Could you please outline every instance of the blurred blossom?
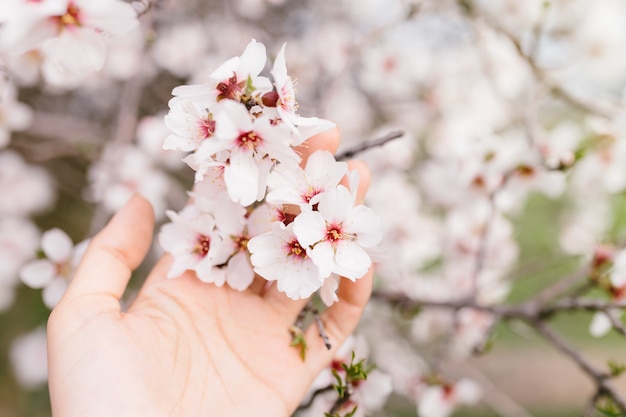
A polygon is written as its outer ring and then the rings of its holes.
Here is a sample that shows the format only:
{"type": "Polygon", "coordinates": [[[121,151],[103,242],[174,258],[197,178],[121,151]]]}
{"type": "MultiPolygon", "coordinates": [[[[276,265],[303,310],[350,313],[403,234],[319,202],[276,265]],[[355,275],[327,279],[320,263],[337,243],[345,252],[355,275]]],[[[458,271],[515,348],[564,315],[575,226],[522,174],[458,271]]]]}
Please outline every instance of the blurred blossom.
{"type": "Polygon", "coordinates": [[[90,199],[103,205],[107,212],[112,213],[116,212],[122,208],[126,202],[134,193],[140,193],[152,203],[157,218],[162,218],[165,212],[166,198],[174,185],[170,178],[161,170],[155,166],[151,157],[140,148],[134,145],[122,146],[111,145],[106,148],[98,162],[92,165],[88,175],[90,182],[88,193],[90,199]]]}
{"type": "Polygon", "coordinates": [[[0,151],[0,193],[2,197],[0,201],[0,216],[27,216],[39,213],[50,208],[55,199],[55,191],[52,178],[42,167],[28,164],[24,160],[19,154],[13,151],[0,151]]]}
{"type": "Polygon", "coordinates": [[[9,355],[13,373],[18,382],[24,389],[29,390],[39,388],[47,383],[48,376],[47,369],[47,346],[46,331],[42,326],[28,333],[16,337],[12,342],[9,355]]]}
{"type": "Polygon", "coordinates": [[[18,272],[22,265],[36,256],[36,252],[39,245],[39,230],[30,220],[18,217],[14,217],[0,216],[0,263],[0,311],[4,310],[12,305],[14,294],[14,289],[19,280],[18,272]],[[19,235],[19,239],[15,238],[19,235]]]}
{"type": "Polygon", "coordinates": [[[206,31],[206,27],[198,22],[188,22],[165,29],[161,32],[152,49],[152,55],[157,65],[178,77],[182,78],[187,77],[199,68],[199,64],[207,52],[206,31]]]}
{"type": "Polygon", "coordinates": [[[32,121],[33,115],[30,107],[17,101],[17,91],[13,86],[9,85],[4,88],[0,89],[0,149],[7,146],[11,139],[11,132],[23,130],[29,127],[32,121]]]}
{"type": "Polygon", "coordinates": [[[65,291],[86,249],[88,242],[84,241],[75,246],[69,236],[60,229],[54,228],[43,233],[40,245],[44,258],[32,260],[22,266],[19,272],[22,282],[32,288],[43,289],[42,296],[45,305],[51,309],[58,303],[65,291]]]}

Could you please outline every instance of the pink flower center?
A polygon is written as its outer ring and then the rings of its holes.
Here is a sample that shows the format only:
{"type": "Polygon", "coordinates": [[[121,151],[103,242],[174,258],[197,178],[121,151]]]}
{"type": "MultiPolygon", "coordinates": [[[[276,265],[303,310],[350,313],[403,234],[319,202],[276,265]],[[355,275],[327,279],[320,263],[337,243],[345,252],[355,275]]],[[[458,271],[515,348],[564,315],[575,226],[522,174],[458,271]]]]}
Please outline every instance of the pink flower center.
{"type": "Polygon", "coordinates": [[[262,143],[263,139],[253,131],[250,131],[240,134],[236,141],[238,146],[241,148],[247,148],[250,150],[254,150],[258,145],[262,143]]]}
{"type": "Polygon", "coordinates": [[[194,252],[202,257],[204,257],[208,254],[210,247],[210,241],[211,241],[210,237],[203,235],[198,235],[196,245],[194,248],[194,252]]]}
{"type": "Polygon", "coordinates": [[[297,240],[293,239],[288,245],[288,256],[294,256],[298,258],[303,259],[307,257],[306,252],[304,248],[299,244],[297,240]]]}
{"type": "Polygon", "coordinates": [[[246,85],[245,81],[241,82],[238,82],[237,75],[233,73],[233,76],[226,80],[219,83],[216,88],[219,92],[217,99],[219,101],[223,99],[231,99],[236,100],[240,96],[244,86],[246,85]]]}
{"type": "Polygon", "coordinates": [[[241,236],[233,236],[232,238],[234,242],[236,247],[236,251],[243,251],[247,250],[247,245],[249,241],[249,237],[244,235],[239,235],[241,236]]]}
{"type": "Polygon", "coordinates": [[[81,25],[80,13],[80,9],[71,2],[69,2],[67,10],[64,15],[52,17],[57,24],[59,32],[65,28],[72,28],[81,25]]]}
{"type": "Polygon", "coordinates": [[[198,122],[200,131],[203,139],[206,139],[214,135],[216,124],[216,123],[213,119],[212,114],[209,113],[206,119],[201,120],[198,122]]]}
{"type": "Polygon", "coordinates": [[[311,199],[315,196],[319,194],[324,191],[323,189],[311,188],[303,195],[304,202],[310,203],[311,199]]]}
{"type": "Polygon", "coordinates": [[[326,239],[331,242],[334,243],[342,239],[343,239],[343,234],[341,228],[341,226],[337,225],[331,225],[327,227],[326,239]]]}

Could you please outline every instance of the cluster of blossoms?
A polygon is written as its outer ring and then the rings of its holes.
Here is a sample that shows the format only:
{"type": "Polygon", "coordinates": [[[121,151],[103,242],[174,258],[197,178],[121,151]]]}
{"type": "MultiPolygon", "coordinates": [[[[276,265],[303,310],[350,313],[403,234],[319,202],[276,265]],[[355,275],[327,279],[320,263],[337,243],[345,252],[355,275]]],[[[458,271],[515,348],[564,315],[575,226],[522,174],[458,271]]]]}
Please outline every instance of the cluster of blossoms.
{"type": "MultiPolygon", "coordinates": [[[[138,26],[137,14],[129,4],[119,0],[106,0],[95,2],[84,0],[44,0],[38,1],[6,0],[0,12],[0,51],[9,54],[23,54],[27,52],[37,61],[42,62],[41,68],[43,77],[52,84],[68,85],[72,84],[103,67],[106,59],[107,37],[126,34],[138,26]]],[[[26,60],[22,60],[17,66],[30,66],[26,60]]]]}
{"type": "MultiPolygon", "coordinates": [[[[626,187],[625,71],[626,5],[618,0],[463,0],[343,0],[307,3],[306,14],[291,0],[248,0],[188,2],[153,1],[153,14],[140,25],[129,0],[3,0],[0,9],[0,271],[0,311],[11,307],[18,280],[43,290],[45,303],[52,306],[62,291],[80,251],[61,231],[40,229],[55,200],[55,181],[63,190],[56,210],[82,210],[93,202],[99,207],[90,229],[95,230],[136,191],[148,197],[162,221],[166,207],[182,207],[187,199],[180,153],[196,175],[189,206],[171,213],[160,235],[161,245],[175,257],[171,278],[191,269],[201,280],[244,290],[256,274],[270,280],[290,298],[304,298],[318,291],[326,304],[334,301],[339,275],[356,280],[371,263],[378,219],[354,201],[354,183],[344,163],[321,151],[302,162],[297,150],[312,135],[332,127],[326,120],[299,117],[292,82],[285,69],[285,51],[274,40],[289,37],[290,75],[298,77],[300,102],[341,126],[344,146],[349,150],[374,133],[402,127],[408,137],[363,154],[373,173],[367,204],[385,218],[383,244],[394,256],[377,264],[375,295],[358,330],[370,343],[373,360],[393,380],[378,384],[375,374],[353,388],[359,414],[378,409],[383,400],[369,392],[369,382],[384,394],[392,384],[395,392],[413,400],[420,417],[450,416],[456,406],[475,403],[479,393],[472,381],[450,379],[451,359],[464,360],[484,344],[498,319],[488,310],[506,302],[519,277],[556,273],[553,264],[575,264],[592,271],[589,287],[600,288],[607,303],[623,304],[626,292],[623,217],[619,212],[626,187]],[[252,41],[241,56],[217,64],[256,36],[278,51],[269,79],[260,75],[267,63],[264,46],[252,41]],[[379,295],[402,295],[425,308],[407,318],[391,300],[379,295]],[[136,111],[140,122],[120,135],[113,130],[136,111]],[[163,110],[173,84],[190,84],[175,88],[168,116],[154,113],[163,110]],[[141,100],[119,99],[120,91],[142,90],[141,100]],[[482,307],[445,308],[468,300],[482,307]],[[78,175],[68,175],[68,165],[84,167],[78,175]],[[111,122],[118,105],[123,117],[111,122]]],[[[589,331],[597,337],[619,327],[622,309],[607,308],[594,314],[589,331]]],[[[13,362],[40,364],[40,350],[24,346],[41,344],[41,330],[17,341],[13,362]]],[[[42,374],[34,368],[15,366],[19,380],[28,386],[42,374]]],[[[74,237],[88,234],[75,221],[54,211],[74,237]]],[[[328,392],[313,401],[310,411],[326,409],[333,400],[328,392]]],[[[351,359],[343,350],[333,364],[338,372],[351,359]]],[[[329,383],[333,368],[325,371],[316,387],[329,383]]],[[[508,374],[501,391],[512,391],[508,374]]]]}
{"type": "Polygon", "coordinates": [[[297,148],[313,135],[334,127],[328,120],[298,116],[293,80],[287,75],[284,44],[276,58],[271,71],[273,82],[260,74],[266,63],[265,45],[252,40],[241,55],[228,60],[211,73],[205,84],[176,86],[165,121],[173,133],[165,140],[164,148],[190,152],[184,159],[195,172],[195,186],[190,194],[191,202],[180,212],[167,212],[171,222],[162,227],[159,238],[162,247],[175,258],[167,277],[175,278],[187,270],[193,270],[200,280],[244,291],[252,283],[255,273],[269,281],[275,281],[278,289],[292,299],[307,298],[317,291],[328,306],[335,301],[340,275],[353,281],[364,275],[372,264],[370,253],[382,238],[380,219],[372,210],[356,202],[357,177],[351,175],[349,188],[339,183],[349,174],[347,164],[336,160],[328,151],[317,151],[310,156],[303,168],[297,148]]]}

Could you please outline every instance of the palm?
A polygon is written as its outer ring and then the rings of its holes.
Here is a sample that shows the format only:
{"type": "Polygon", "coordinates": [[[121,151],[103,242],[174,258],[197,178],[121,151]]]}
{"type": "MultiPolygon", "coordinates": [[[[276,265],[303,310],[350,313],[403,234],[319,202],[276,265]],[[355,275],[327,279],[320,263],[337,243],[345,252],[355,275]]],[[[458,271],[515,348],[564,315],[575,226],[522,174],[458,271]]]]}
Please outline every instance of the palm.
{"type": "MultiPolygon", "coordinates": [[[[151,207],[143,198],[135,197],[93,240],[65,295],[53,312],[48,323],[50,387],[51,402],[55,416],[69,417],[78,416],[241,416],[270,417],[289,416],[299,403],[313,379],[330,360],[342,342],[353,330],[368,299],[371,286],[371,273],[354,283],[344,279],[338,290],[340,301],[323,313],[322,318],[334,347],[328,351],[314,328],[309,328],[305,334],[308,346],[306,361],[302,361],[298,350],[290,346],[289,329],[307,300],[291,301],[272,287],[262,293],[259,287],[241,292],[200,282],[191,272],[170,281],[165,278],[171,261],[167,256],[156,266],[127,312],[122,312],[119,304],[133,269],[142,261],[151,243],[154,224],[151,207]]],[[[335,133],[317,136],[318,147],[335,148],[339,137],[335,133]]],[[[358,193],[362,197],[367,186],[367,172],[361,172],[363,178],[358,193]]]]}

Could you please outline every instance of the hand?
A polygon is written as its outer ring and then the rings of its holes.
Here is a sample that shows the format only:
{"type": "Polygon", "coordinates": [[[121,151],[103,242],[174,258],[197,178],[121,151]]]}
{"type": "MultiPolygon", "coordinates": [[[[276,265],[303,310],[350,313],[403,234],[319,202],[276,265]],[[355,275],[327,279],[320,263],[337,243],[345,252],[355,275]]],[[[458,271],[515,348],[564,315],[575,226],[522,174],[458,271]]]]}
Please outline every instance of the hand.
{"type": "MultiPolygon", "coordinates": [[[[172,281],[165,278],[172,259],[165,255],[151,272],[137,297],[127,311],[121,311],[119,302],[133,270],[140,264],[151,244],[154,222],[151,206],[143,198],[135,196],[92,241],[64,297],[52,313],[48,323],[49,386],[53,413],[56,417],[140,416],[145,417],[171,416],[286,417],[292,414],[315,377],[331,360],[334,354],[356,325],[371,292],[372,272],[354,283],[346,279],[342,280],[338,293],[340,300],[321,315],[333,349],[327,350],[314,325],[305,332],[308,346],[306,360],[300,358],[298,349],[290,346],[291,338],[288,330],[308,300],[291,301],[273,286],[266,288],[260,280],[243,292],[200,282],[190,271],[172,281]]],[[[312,138],[307,149],[302,150],[304,157],[318,149],[336,150],[340,136],[336,130],[312,138]]],[[[368,171],[362,164],[353,163],[350,169],[359,169],[361,177],[358,198],[362,199],[369,180],[368,171]]]]}

